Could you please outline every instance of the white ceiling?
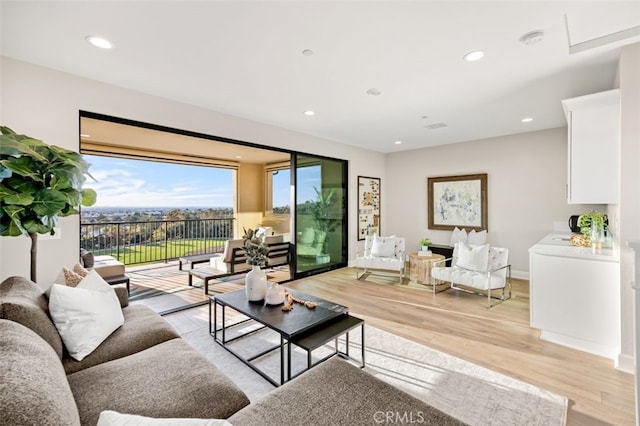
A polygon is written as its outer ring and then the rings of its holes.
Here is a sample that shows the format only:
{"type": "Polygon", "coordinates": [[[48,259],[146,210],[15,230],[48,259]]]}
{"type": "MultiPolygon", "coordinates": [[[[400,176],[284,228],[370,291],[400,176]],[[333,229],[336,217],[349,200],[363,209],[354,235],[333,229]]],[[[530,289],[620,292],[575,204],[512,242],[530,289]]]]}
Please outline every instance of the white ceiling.
{"type": "Polygon", "coordinates": [[[562,126],[566,124],[559,100],[614,88],[620,45],[640,41],[640,1],[502,2],[416,1],[195,1],[127,1],[45,2],[1,0],[1,51],[2,55],[143,92],[381,152],[391,152],[562,126]],[[99,50],[84,41],[89,34],[104,36],[116,45],[112,50],[99,50]],[[544,31],[544,40],[532,46],[518,42],[521,35],[534,30],[544,31]],[[471,63],[461,60],[464,54],[477,48],[487,52],[482,60],[471,63]],[[570,55],[569,44],[581,46],[587,49],[570,55]],[[446,126],[431,131],[424,126],[444,122],[446,126]],[[383,93],[373,97],[365,92],[374,87],[383,93]],[[313,109],[317,115],[308,118],[302,112],[313,109]],[[301,54],[306,48],[314,51],[311,57],[301,54]],[[534,122],[522,123],[524,117],[534,117],[534,122]]]}

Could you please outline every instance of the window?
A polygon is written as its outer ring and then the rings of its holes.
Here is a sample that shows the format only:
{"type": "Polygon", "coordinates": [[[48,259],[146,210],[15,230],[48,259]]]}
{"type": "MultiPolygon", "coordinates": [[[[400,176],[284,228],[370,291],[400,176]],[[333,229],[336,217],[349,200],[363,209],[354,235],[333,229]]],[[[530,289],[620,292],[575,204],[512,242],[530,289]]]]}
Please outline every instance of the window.
{"type": "Polygon", "coordinates": [[[266,192],[265,214],[290,215],[291,183],[291,172],[288,164],[285,166],[270,166],[266,167],[266,192]]]}

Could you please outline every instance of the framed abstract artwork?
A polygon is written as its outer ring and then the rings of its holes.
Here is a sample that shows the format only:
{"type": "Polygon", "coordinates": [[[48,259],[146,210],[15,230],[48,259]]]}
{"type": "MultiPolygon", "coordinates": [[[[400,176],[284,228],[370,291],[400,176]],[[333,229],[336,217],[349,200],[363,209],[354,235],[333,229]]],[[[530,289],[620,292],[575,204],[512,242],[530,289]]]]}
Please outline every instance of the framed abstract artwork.
{"type": "Polygon", "coordinates": [[[358,176],[358,236],[358,240],[364,240],[367,235],[380,235],[380,190],[381,178],[358,176]]]}
{"type": "Polygon", "coordinates": [[[479,174],[428,178],[428,228],[439,230],[452,230],[456,227],[479,231],[487,229],[487,174],[479,174]]]}

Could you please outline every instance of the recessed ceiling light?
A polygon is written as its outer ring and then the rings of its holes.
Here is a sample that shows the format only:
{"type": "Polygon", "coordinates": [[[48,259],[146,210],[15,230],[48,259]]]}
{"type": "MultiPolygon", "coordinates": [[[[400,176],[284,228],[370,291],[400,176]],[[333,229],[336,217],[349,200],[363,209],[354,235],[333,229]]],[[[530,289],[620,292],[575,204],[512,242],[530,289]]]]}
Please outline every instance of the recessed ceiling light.
{"type": "Polygon", "coordinates": [[[236,155],[235,157],[236,159],[240,159],[243,157],[240,155],[236,155]]]}
{"type": "Polygon", "coordinates": [[[544,34],[542,31],[532,31],[520,37],[519,41],[527,45],[532,45],[540,42],[543,40],[544,34]]]}
{"type": "Polygon", "coordinates": [[[377,96],[381,94],[382,93],[379,89],[375,88],[369,88],[366,93],[369,95],[377,96]]]}
{"type": "Polygon", "coordinates": [[[311,110],[307,110],[303,113],[307,116],[314,116],[315,114],[315,112],[311,110]]]}
{"type": "Polygon", "coordinates": [[[473,51],[466,54],[463,57],[464,60],[469,62],[476,61],[480,59],[484,56],[484,52],[480,50],[476,51],[473,51]]]}
{"type": "Polygon", "coordinates": [[[398,140],[393,143],[396,145],[398,145],[402,144],[402,141],[398,140]]]}
{"type": "Polygon", "coordinates": [[[315,53],[313,51],[309,49],[306,49],[302,51],[302,54],[305,56],[311,56],[315,53]]]}
{"type": "Polygon", "coordinates": [[[521,121],[521,122],[526,123],[532,122],[533,120],[533,118],[529,117],[525,118],[524,117],[521,121]]]}
{"type": "Polygon", "coordinates": [[[80,136],[86,138],[90,138],[90,135],[88,134],[81,133],[80,136]]]}
{"type": "Polygon", "coordinates": [[[101,37],[93,35],[90,35],[85,38],[88,42],[97,47],[104,49],[109,49],[113,47],[112,43],[105,39],[101,37]]]}

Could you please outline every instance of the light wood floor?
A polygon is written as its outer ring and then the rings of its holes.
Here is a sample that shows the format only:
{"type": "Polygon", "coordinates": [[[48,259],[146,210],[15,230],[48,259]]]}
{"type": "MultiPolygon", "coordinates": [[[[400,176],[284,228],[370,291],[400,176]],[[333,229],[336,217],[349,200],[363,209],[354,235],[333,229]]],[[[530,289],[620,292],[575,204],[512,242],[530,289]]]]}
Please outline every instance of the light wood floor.
{"type": "MultiPolygon", "coordinates": [[[[286,284],[292,288],[348,306],[351,314],[365,319],[368,324],[551,391],[569,398],[568,425],[635,425],[634,376],[613,369],[613,361],[540,340],[538,330],[529,327],[529,296],[528,281],[513,279],[513,298],[490,309],[486,309],[486,298],[449,289],[434,296],[430,291],[407,285],[399,285],[396,278],[371,276],[366,280],[356,280],[355,269],[346,268],[286,284]]],[[[208,306],[164,316],[182,333],[207,325],[208,306]]]]}

